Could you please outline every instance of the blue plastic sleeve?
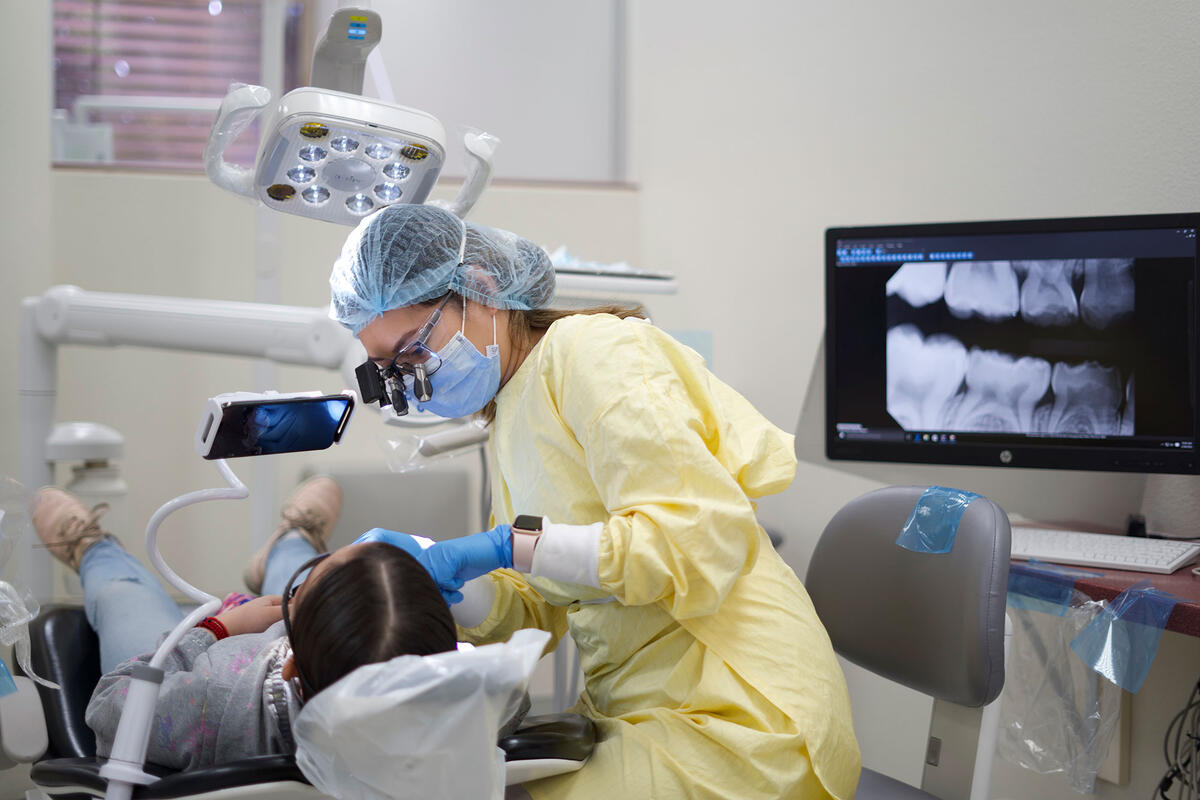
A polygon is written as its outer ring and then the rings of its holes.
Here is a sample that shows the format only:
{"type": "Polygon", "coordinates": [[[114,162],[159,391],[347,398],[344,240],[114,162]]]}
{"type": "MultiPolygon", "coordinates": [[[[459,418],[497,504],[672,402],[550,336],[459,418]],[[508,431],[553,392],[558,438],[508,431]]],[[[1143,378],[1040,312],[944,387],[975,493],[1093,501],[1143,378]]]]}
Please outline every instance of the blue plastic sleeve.
{"type": "Polygon", "coordinates": [[[1070,604],[1077,577],[1098,576],[1098,573],[1064,567],[1032,560],[1026,563],[1014,562],[1010,567],[1008,586],[1007,604],[1014,608],[1038,611],[1063,617],[1070,604]]]}
{"type": "Polygon", "coordinates": [[[5,662],[0,658],[0,697],[15,693],[17,689],[15,682],[5,662]]]}
{"type": "Polygon", "coordinates": [[[1135,694],[1141,687],[1153,662],[1161,636],[1173,609],[1179,598],[1151,587],[1148,580],[1142,580],[1122,592],[1075,637],[1070,646],[1085,663],[1113,683],[1135,694]]]}
{"type": "Polygon", "coordinates": [[[895,544],[912,551],[935,554],[948,552],[952,549],[959,523],[970,502],[981,495],[972,492],[937,486],[931,486],[925,490],[910,513],[895,544]]]}

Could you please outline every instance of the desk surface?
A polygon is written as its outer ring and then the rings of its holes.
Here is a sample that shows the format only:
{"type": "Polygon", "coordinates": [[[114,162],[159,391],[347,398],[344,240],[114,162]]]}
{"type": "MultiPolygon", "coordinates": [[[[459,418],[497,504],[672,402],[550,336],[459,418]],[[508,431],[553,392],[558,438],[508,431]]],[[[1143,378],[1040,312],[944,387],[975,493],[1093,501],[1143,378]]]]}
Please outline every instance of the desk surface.
{"type": "Polygon", "coordinates": [[[1200,638],[1200,579],[1192,574],[1191,570],[1194,564],[1190,564],[1169,575],[1121,570],[1106,570],[1095,567],[1068,567],[1102,574],[1098,577],[1081,576],[1075,580],[1075,588],[1094,599],[1111,601],[1121,592],[1138,581],[1148,579],[1153,587],[1181,598],[1187,602],[1176,603],[1165,629],[1200,638]]]}

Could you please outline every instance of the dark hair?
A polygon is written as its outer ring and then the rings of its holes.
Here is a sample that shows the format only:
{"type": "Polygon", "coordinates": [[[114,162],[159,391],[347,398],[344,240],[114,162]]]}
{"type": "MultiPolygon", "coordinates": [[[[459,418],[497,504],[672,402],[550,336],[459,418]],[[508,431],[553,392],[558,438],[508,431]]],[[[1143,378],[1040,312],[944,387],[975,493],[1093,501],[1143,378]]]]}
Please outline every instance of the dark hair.
{"type": "Polygon", "coordinates": [[[291,612],[291,643],[296,666],[316,694],[358,667],[408,654],[426,655],[453,650],[457,646],[456,627],[447,604],[430,575],[413,556],[399,548],[379,541],[361,545],[350,559],[328,566],[315,581],[306,582],[302,595],[291,612]]]}

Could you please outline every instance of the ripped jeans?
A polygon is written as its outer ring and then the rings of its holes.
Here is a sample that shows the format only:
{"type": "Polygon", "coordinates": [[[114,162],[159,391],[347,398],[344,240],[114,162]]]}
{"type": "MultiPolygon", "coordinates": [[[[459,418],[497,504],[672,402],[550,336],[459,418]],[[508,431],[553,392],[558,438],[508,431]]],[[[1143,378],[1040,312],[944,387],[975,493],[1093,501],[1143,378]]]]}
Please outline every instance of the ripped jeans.
{"type": "MultiPolygon", "coordinates": [[[[105,538],[91,546],[82,557],[79,572],[83,588],[86,617],[99,638],[101,670],[105,674],[133,656],[153,651],[161,635],[175,627],[184,618],[184,613],[168,595],[157,577],[113,539],[105,538]]],[[[302,536],[277,539],[268,556],[263,586],[263,594],[280,594],[291,576],[302,564],[318,553],[302,536]]]]}

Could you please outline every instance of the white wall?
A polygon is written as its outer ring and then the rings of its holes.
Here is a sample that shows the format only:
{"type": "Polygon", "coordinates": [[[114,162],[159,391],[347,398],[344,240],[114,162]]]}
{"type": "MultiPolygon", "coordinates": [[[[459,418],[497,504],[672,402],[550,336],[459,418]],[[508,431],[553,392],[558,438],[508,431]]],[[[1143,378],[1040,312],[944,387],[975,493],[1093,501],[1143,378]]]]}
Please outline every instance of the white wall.
{"type": "MultiPolygon", "coordinates": [[[[823,229],[834,225],[1194,210],[1200,187],[1200,81],[1200,7],[1185,2],[1039,1],[969,4],[938,0],[892,3],[749,2],[734,6],[709,1],[630,3],[633,160],[641,205],[642,256],[647,266],[676,272],[684,289],[677,301],[660,306],[659,320],[673,326],[714,330],[716,370],[783,428],[791,429],[798,418],[823,323],[823,229]]],[[[801,572],[823,523],[839,505],[876,482],[803,463],[792,488],[760,505],[764,519],[790,537],[784,552],[801,572]]],[[[973,470],[945,470],[941,481],[1003,485],[1008,510],[1085,517],[1099,486],[1116,487],[1135,511],[1141,487],[1132,481],[1044,472],[1024,485],[973,470]]],[[[924,743],[902,726],[871,728],[858,721],[868,763],[911,779],[898,754],[905,749],[919,776],[924,743]]],[[[1188,684],[1200,659],[1200,642],[1190,638],[1179,645],[1185,655],[1157,665],[1151,678],[1188,684]]],[[[999,773],[996,796],[1072,797],[1062,782],[1050,777],[1018,786],[999,773]]],[[[1105,797],[1147,797],[1159,765],[1146,749],[1135,763],[1135,785],[1105,797]]],[[[921,715],[895,698],[874,701],[873,721],[921,715]]],[[[1176,708],[1147,707],[1134,699],[1134,717],[1161,731],[1176,708]]],[[[895,466],[874,475],[875,481],[914,482],[929,474],[895,466]]],[[[864,682],[855,693],[856,702],[873,687],[864,682]]]]}
{"type": "MultiPolygon", "coordinates": [[[[497,177],[544,180],[607,181],[624,179],[620,155],[624,126],[618,31],[624,0],[592,0],[586,3],[563,3],[552,0],[460,0],[456,2],[416,4],[399,0],[376,0],[370,5],[383,18],[383,36],[379,47],[397,102],[433,113],[445,124],[449,146],[447,174],[463,176],[466,163],[455,143],[461,139],[461,125],[486,130],[503,140],[504,154],[495,167],[497,177]]],[[[368,69],[365,91],[378,94],[368,69]]]]}

